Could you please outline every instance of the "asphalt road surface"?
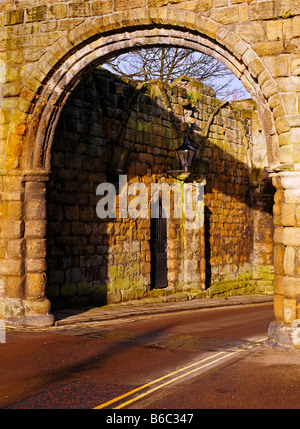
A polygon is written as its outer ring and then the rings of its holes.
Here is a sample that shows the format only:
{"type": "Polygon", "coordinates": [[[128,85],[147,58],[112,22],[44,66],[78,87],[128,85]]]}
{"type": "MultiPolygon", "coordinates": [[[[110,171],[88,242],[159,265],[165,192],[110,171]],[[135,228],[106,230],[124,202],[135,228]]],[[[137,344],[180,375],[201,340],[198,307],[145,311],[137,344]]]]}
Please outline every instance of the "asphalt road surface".
{"type": "Polygon", "coordinates": [[[273,303],[266,303],[219,308],[184,311],[179,313],[132,317],[127,319],[54,327],[43,330],[7,330],[6,342],[0,344],[0,408],[5,409],[33,409],[166,410],[300,408],[300,387],[299,354],[273,349],[264,345],[269,324],[273,319],[273,303]]]}

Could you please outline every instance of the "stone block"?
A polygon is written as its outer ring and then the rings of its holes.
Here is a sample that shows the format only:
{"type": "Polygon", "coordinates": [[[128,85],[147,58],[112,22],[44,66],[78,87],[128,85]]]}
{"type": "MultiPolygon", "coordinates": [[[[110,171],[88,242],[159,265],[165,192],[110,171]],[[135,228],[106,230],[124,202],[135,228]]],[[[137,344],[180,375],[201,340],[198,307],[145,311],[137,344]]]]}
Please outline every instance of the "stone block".
{"type": "MultiPolygon", "coordinates": [[[[216,33],[220,25],[216,22],[212,20],[207,20],[205,27],[205,34],[209,37],[215,38],[216,33]]],[[[197,19],[196,22],[197,24],[197,19]]]]}
{"type": "Polygon", "coordinates": [[[281,163],[292,163],[294,162],[293,151],[293,146],[292,144],[288,144],[290,145],[283,146],[279,148],[279,158],[281,163]]]}
{"type": "Polygon", "coordinates": [[[123,289],[121,293],[122,297],[122,301],[124,302],[132,300],[136,299],[135,298],[135,291],[132,289],[125,289],[124,291],[123,289]]]}
{"type": "Polygon", "coordinates": [[[253,50],[248,48],[245,52],[242,57],[242,59],[246,66],[250,66],[250,65],[257,57],[257,56],[253,50]]]}
{"type": "Polygon", "coordinates": [[[145,0],[115,0],[114,5],[114,10],[115,12],[138,8],[146,6],[145,5],[145,0]]]}
{"type": "Polygon", "coordinates": [[[142,299],[145,295],[147,291],[147,288],[144,286],[139,286],[141,287],[136,287],[134,290],[135,295],[134,299],[142,299]]]}
{"type": "Polygon", "coordinates": [[[8,201],[7,206],[7,215],[8,219],[14,220],[18,220],[21,218],[22,214],[22,205],[21,201],[8,201]]]}
{"type": "Polygon", "coordinates": [[[276,215],[281,215],[282,213],[282,209],[283,205],[281,204],[277,204],[275,201],[275,204],[273,206],[273,213],[274,217],[276,215]]]}
{"type": "MultiPolygon", "coordinates": [[[[214,0],[214,7],[217,7],[228,6],[228,0],[214,0]]],[[[240,0],[231,0],[231,4],[241,3],[244,1],[240,0]]]]}
{"type": "Polygon", "coordinates": [[[239,21],[239,7],[236,5],[232,6],[231,6],[220,8],[216,8],[212,10],[210,18],[221,24],[231,24],[238,23],[239,21]]]}
{"type": "Polygon", "coordinates": [[[281,244],[277,245],[274,245],[274,260],[275,274],[283,275],[285,274],[284,271],[283,265],[285,250],[285,246],[281,244]]]}
{"type": "Polygon", "coordinates": [[[26,280],[26,287],[25,285],[26,295],[27,299],[38,299],[43,298],[45,294],[46,278],[46,274],[44,273],[27,273],[26,280]]]}
{"type": "MultiPolygon", "coordinates": [[[[293,76],[287,77],[281,77],[277,79],[277,84],[279,92],[292,92],[292,93],[300,91],[300,78],[297,77],[292,75],[293,76]]],[[[297,68],[297,63],[295,65],[297,68]]]]}
{"type": "Polygon", "coordinates": [[[300,128],[292,128],[290,133],[291,135],[291,139],[294,144],[299,144],[300,142],[300,128]]]}
{"type": "Polygon", "coordinates": [[[113,279],[117,277],[118,273],[118,267],[116,266],[109,266],[107,269],[107,276],[109,279],[113,279]]]}
{"type": "Polygon", "coordinates": [[[114,303],[118,303],[122,301],[122,297],[121,292],[120,290],[112,290],[114,291],[109,290],[107,293],[107,303],[110,304],[114,303]]]}
{"type": "Polygon", "coordinates": [[[289,132],[284,133],[280,134],[278,140],[279,146],[287,145],[291,145],[292,143],[291,133],[289,132]]]}
{"type": "Polygon", "coordinates": [[[24,229],[24,226],[22,221],[7,220],[2,220],[2,229],[1,233],[2,237],[9,239],[10,238],[22,238],[24,229]]]}
{"type": "Polygon", "coordinates": [[[90,4],[90,2],[78,2],[76,3],[70,3],[69,5],[68,14],[70,18],[86,17],[91,15],[90,4]]]}
{"type": "Polygon", "coordinates": [[[93,284],[85,281],[82,281],[77,284],[77,291],[79,295],[88,295],[92,293],[93,289],[93,284]]]}
{"type": "Polygon", "coordinates": [[[113,11],[113,4],[112,0],[96,0],[98,1],[93,1],[91,5],[92,9],[92,15],[99,15],[99,16],[110,13],[113,11]]]}
{"type": "Polygon", "coordinates": [[[36,181],[30,182],[32,181],[29,181],[25,183],[25,198],[26,202],[29,201],[40,201],[46,193],[46,186],[45,182],[36,181]]]}
{"type": "Polygon", "coordinates": [[[284,320],[283,319],[283,305],[284,295],[275,294],[274,297],[274,314],[275,320],[280,321],[284,320]]]}
{"type": "MultiPolygon", "coordinates": [[[[280,173],[280,178],[282,185],[284,189],[294,189],[298,190],[300,187],[300,172],[298,171],[288,171],[280,173]]],[[[296,162],[295,167],[298,165],[296,162]]]]}
{"type": "Polygon", "coordinates": [[[270,41],[268,42],[260,42],[253,44],[253,48],[257,54],[257,55],[262,56],[279,55],[285,53],[283,46],[282,41],[270,41]]]}
{"type": "Polygon", "coordinates": [[[300,82],[300,55],[296,55],[291,58],[290,61],[290,73],[295,84],[296,83],[300,83],[299,80],[300,82]]]}
{"type": "Polygon", "coordinates": [[[29,273],[36,273],[45,272],[47,268],[45,258],[40,258],[42,259],[26,259],[26,271],[29,273]]]}
{"type": "Polygon", "coordinates": [[[287,93],[289,94],[281,94],[282,99],[285,107],[286,113],[289,115],[296,115],[298,114],[297,110],[298,102],[296,94],[292,93],[287,93]]]}
{"type": "Polygon", "coordinates": [[[80,268],[72,268],[71,271],[71,282],[73,283],[77,283],[81,281],[82,279],[82,273],[80,268]]]}
{"type": "Polygon", "coordinates": [[[7,256],[10,258],[22,258],[23,255],[24,257],[24,240],[20,239],[17,239],[13,240],[9,240],[7,243],[7,256]]]}
{"type": "Polygon", "coordinates": [[[115,289],[117,290],[128,289],[130,286],[130,281],[129,277],[125,277],[123,278],[116,278],[115,285],[115,289]]]}
{"type": "Polygon", "coordinates": [[[76,293],[77,289],[75,284],[69,283],[68,284],[64,284],[61,288],[61,295],[67,297],[71,297],[76,295],[76,293]]]}
{"type": "Polygon", "coordinates": [[[238,24],[236,27],[236,32],[245,42],[250,43],[255,43],[263,41],[265,36],[265,32],[263,26],[261,22],[254,22],[252,23],[246,23],[238,24]]]}
{"type": "Polygon", "coordinates": [[[287,246],[299,246],[300,240],[300,228],[296,227],[287,227],[284,229],[283,236],[283,243],[287,246]]]}
{"type": "Polygon", "coordinates": [[[285,250],[284,261],[283,265],[284,267],[285,274],[289,276],[294,276],[295,274],[295,264],[296,250],[292,247],[287,246],[285,250]]]}
{"type": "Polygon", "coordinates": [[[9,258],[11,259],[3,259],[1,260],[0,269],[0,274],[6,276],[19,276],[24,274],[24,264],[22,260],[20,259],[15,259],[9,258]]]}
{"type": "Polygon", "coordinates": [[[18,9],[20,10],[14,10],[6,12],[4,16],[4,25],[7,25],[5,26],[20,24],[24,22],[24,10],[22,9],[18,9]]]}
{"type": "Polygon", "coordinates": [[[28,323],[32,325],[36,325],[41,327],[49,325],[50,327],[53,323],[53,316],[49,314],[50,310],[50,303],[48,299],[36,299],[32,300],[28,299],[23,301],[25,312],[25,314],[28,318],[28,323]],[[34,318],[30,318],[31,315],[34,318]]]}
{"type": "Polygon", "coordinates": [[[46,235],[47,228],[47,224],[46,220],[27,220],[25,224],[25,238],[44,238],[46,235]]]}
{"type": "Polygon", "coordinates": [[[18,298],[24,298],[24,280],[22,276],[9,276],[7,279],[6,293],[6,297],[11,299],[18,298]]]}
{"type": "Polygon", "coordinates": [[[268,40],[273,41],[277,41],[282,39],[283,33],[283,22],[280,20],[271,20],[266,22],[266,28],[268,40]]]}
{"type": "Polygon", "coordinates": [[[36,258],[42,258],[46,257],[46,240],[44,239],[27,239],[26,242],[26,253],[27,257],[35,259],[36,258]]]}
{"type": "Polygon", "coordinates": [[[295,214],[296,212],[296,208],[295,204],[284,204],[282,207],[282,220],[283,226],[292,226],[296,225],[296,218],[295,214]]]}
{"type": "Polygon", "coordinates": [[[294,161],[295,163],[299,163],[300,161],[300,144],[295,144],[294,146],[293,144],[294,156],[294,161]]]}
{"type": "Polygon", "coordinates": [[[275,13],[275,2],[274,0],[270,0],[268,1],[258,2],[254,2],[250,4],[249,9],[249,16],[251,21],[262,20],[267,19],[271,19],[276,17],[275,13]]]}
{"type": "Polygon", "coordinates": [[[284,228],[280,226],[281,227],[276,227],[274,230],[274,235],[273,240],[274,244],[282,244],[283,242],[283,236],[284,228]]]}
{"type": "Polygon", "coordinates": [[[48,16],[47,14],[48,19],[52,20],[53,19],[58,20],[67,18],[68,11],[67,9],[67,5],[65,4],[52,4],[54,5],[49,5],[48,16]]]}
{"type": "Polygon", "coordinates": [[[47,5],[40,5],[42,6],[37,6],[26,10],[26,20],[27,22],[31,22],[42,21],[46,19],[47,9],[47,5]]]}
{"type": "Polygon", "coordinates": [[[287,76],[289,75],[289,57],[288,55],[284,55],[280,56],[277,55],[273,57],[264,57],[263,60],[264,63],[270,72],[274,77],[287,76]]]}
{"type": "Polygon", "coordinates": [[[77,221],[79,220],[79,206],[69,205],[65,205],[64,208],[65,216],[66,220],[70,220],[77,221]]]}
{"type": "Polygon", "coordinates": [[[284,296],[283,283],[284,276],[280,275],[275,275],[274,280],[274,294],[276,294],[284,296]]]}
{"type": "Polygon", "coordinates": [[[81,222],[72,222],[72,233],[75,235],[84,235],[85,233],[85,223],[81,222]]]}
{"type": "Polygon", "coordinates": [[[295,16],[294,18],[293,16],[291,23],[292,21],[292,36],[295,37],[299,37],[300,35],[300,16],[295,16]]]}
{"type": "Polygon", "coordinates": [[[254,77],[256,77],[265,70],[262,63],[260,59],[258,58],[256,58],[251,64],[250,62],[249,69],[250,71],[254,77]]]}
{"type": "MultiPolygon", "coordinates": [[[[246,22],[249,20],[249,8],[248,4],[242,4],[240,5],[239,6],[239,23],[246,22]]],[[[233,3],[231,2],[231,4],[235,4],[233,3]]]]}
{"type": "Polygon", "coordinates": [[[284,299],[283,302],[283,322],[289,324],[291,324],[296,318],[296,300],[292,299],[284,299]]]}
{"type": "Polygon", "coordinates": [[[300,226],[300,205],[297,205],[296,208],[296,220],[297,226],[300,226]]]}
{"type": "MultiPolygon", "coordinates": [[[[271,79],[267,79],[262,86],[262,91],[264,94],[266,98],[270,98],[272,96],[277,93],[277,89],[274,83],[271,79]]],[[[280,132],[284,132],[287,130],[283,130],[280,132]]]]}
{"type": "Polygon", "coordinates": [[[296,189],[287,189],[285,192],[285,200],[287,203],[291,203],[300,204],[300,190],[296,189]]]}
{"type": "Polygon", "coordinates": [[[285,276],[283,279],[283,288],[285,297],[289,298],[298,299],[300,298],[300,278],[296,277],[289,277],[285,276]]]}
{"type": "MultiPolygon", "coordinates": [[[[300,319],[300,304],[297,304],[296,309],[296,318],[299,319],[300,319]]],[[[298,326],[299,328],[299,325],[298,326]]]]}
{"type": "Polygon", "coordinates": [[[55,285],[56,286],[51,286],[47,287],[46,294],[49,299],[56,298],[58,298],[60,295],[60,290],[59,286],[55,285]]]}

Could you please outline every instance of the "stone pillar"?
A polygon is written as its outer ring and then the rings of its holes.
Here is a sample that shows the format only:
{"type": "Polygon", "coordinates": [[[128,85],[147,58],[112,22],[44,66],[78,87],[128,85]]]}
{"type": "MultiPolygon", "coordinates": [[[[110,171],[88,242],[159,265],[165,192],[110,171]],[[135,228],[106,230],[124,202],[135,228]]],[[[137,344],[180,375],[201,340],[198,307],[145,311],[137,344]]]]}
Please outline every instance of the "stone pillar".
{"type": "Polygon", "coordinates": [[[1,188],[0,203],[0,318],[7,320],[15,320],[24,315],[23,299],[24,297],[25,272],[24,255],[24,226],[22,218],[23,216],[23,188],[21,178],[19,174],[10,174],[6,171],[0,171],[1,188]]]}
{"type": "Polygon", "coordinates": [[[46,284],[46,183],[49,175],[42,172],[33,172],[22,175],[18,174],[5,177],[4,193],[2,191],[2,209],[5,219],[1,219],[1,243],[2,253],[0,274],[1,276],[0,315],[9,325],[36,326],[45,326],[53,324],[54,319],[50,312],[50,303],[45,294],[46,284]]]}
{"type": "Polygon", "coordinates": [[[274,289],[274,312],[275,320],[269,325],[269,336],[273,342],[283,346],[287,346],[291,347],[300,346],[300,330],[297,325],[300,324],[300,214],[300,171],[282,171],[277,173],[273,179],[273,183],[277,190],[275,195],[274,214],[274,268],[275,272],[274,289]]]}
{"type": "Polygon", "coordinates": [[[42,325],[51,325],[53,322],[53,317],[50,313],[50,303],[46,296],[47,273],[46,260],[46,236],[47,230],[46,226],[47,222],[46,218],[47,214],[46,207],[46,184],[49,179],[49,174],[41,172],[25,174],[23,179],[24,183],[24,215],[25,261],[25,294],[24,298],[25,320],[25,324],[42,325]]]}

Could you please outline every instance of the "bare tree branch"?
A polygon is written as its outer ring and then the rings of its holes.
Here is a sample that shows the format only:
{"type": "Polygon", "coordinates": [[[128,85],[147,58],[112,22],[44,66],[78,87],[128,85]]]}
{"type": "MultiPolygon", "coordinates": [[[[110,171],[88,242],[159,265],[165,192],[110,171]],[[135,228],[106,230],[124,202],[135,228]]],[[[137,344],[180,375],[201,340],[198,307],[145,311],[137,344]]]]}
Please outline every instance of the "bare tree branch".
{"type": "MultiPolygon", "coordinates": [[[[222,63],[208,55],[187,49],[175,47],[154,47],[150,48],[144,48],[117,56],[108,61],[100,67],[107,69],[123,77],[146,83],[150,81],[156,80],[166,85],[182,75],[186,75],[200,80],[205,84],[212,86],[215,92],[219,96],[230,96],[230,86],[233,82],[234,76],[230,70],[222,63]]],[[[236,98],[239,91],[243,97],[247,97],[247,90],[241,92],[238,88],[233,88],[236,98]]]]}

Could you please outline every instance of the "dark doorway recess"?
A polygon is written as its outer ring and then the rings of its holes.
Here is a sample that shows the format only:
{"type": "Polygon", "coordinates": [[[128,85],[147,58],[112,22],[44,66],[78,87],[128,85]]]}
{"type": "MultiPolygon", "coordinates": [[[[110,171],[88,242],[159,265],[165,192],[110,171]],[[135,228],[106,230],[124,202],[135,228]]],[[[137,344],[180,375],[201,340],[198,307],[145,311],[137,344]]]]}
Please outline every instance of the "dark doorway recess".
{"type": "Polygon", "coordinates": [[[156,288],[164,288],[168,286],[167,273],[167,220],[164,212],[162,206],[161,200],[159,200],[159,204],[158,217],[151,219],[151,241],[150,245],[151,249],[151,283],[152,289],[156,288]]]}

